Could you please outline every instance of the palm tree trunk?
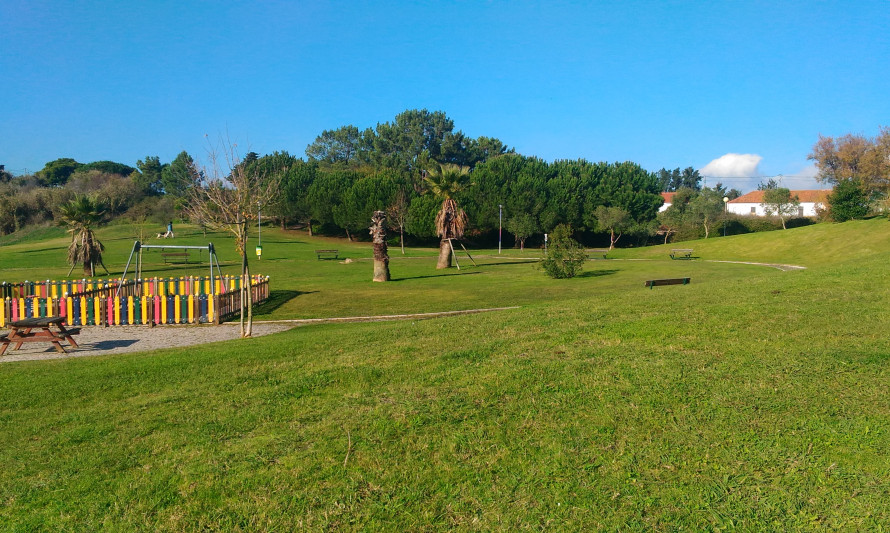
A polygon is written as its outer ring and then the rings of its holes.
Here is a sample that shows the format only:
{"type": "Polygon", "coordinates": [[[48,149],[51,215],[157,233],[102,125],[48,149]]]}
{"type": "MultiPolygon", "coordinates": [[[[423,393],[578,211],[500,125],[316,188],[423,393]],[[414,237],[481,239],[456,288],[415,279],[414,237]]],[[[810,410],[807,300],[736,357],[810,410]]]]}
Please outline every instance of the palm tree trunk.
{"type": "Polygon", "coordinates": [[[373,282],[383,282],[390,281],[390,274],[388,266],[389,260],[386,239],[386,217],[384,211],[375,211],[372,217],[372,224],[370,228],[373,244],[373,264],[374,268],[373,277],[373,282]]]}
{"type": "Polygon", "coordinates": [[[86,276],[94,277],[93,273],[91,249],[91,244],[88,233],[85,229],[81,236],[81,254],[84,259],[83,264],[83,271],[86,276]]]}
{"type": "Polygon", "coordinates": [[[440,242],[440,250],[436,269],[445,269],[451,267],[451,255],[452,253],[450,244],[448,239],[443,238],[440,242]]]}

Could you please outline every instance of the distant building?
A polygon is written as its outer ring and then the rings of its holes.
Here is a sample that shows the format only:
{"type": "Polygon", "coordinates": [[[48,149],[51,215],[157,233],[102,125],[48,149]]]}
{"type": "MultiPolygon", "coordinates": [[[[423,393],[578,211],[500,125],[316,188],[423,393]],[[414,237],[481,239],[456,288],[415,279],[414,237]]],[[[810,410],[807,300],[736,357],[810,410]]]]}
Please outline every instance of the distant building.
{"type": "MultiPolygon", "coordinates": [[[[764,190],[756,190],[729,201],[726,207],[729,212],[741,215],[760,216],[767,216],[763,204],[764,190]]],[[[790,190],[792,198],[796,196],[800,202],[798,210],[797,216],[808,217],[817,215],[817,209],[824,209],[827,201],[827,197],[831,190],[790,190]]]]}
{"type": "Polygon", "coordinates": [[[660,192],[661,195],[664,200],[664,204],[659,208],[659,212],[662,212],[669,208],[672,204],[672,200],[676,192],[660,192]]]}

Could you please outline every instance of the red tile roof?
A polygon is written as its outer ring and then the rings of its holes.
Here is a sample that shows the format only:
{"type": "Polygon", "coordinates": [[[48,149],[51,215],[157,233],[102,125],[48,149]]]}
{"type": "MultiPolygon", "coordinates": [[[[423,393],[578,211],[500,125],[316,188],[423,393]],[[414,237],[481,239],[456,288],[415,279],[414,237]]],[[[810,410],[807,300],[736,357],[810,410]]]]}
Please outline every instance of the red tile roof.
{"type": "Polygon", "coordinates": [[[677,193],[673,192],[661,192],[661,196],[663,197],[665,204],[669,204],[673,202],[672,201],[673,196],[677,193]]]}
{"type": "MultiPolygon", "coordinates": [[[[800,202],[824,203],[831,190],[791,190],[790,192],[792,197],[797,196],[800,202]]],[[[764,190],[755,190],[730,201],[730,203],[754,203],[758,204],[763,202],[764,190]]]]}

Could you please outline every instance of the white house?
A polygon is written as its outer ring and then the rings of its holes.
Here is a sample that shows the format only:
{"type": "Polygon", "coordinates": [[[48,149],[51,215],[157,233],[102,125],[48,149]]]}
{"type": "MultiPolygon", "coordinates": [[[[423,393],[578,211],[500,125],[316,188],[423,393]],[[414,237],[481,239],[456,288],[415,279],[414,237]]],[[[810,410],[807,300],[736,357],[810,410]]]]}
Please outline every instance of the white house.
{"type": "MultiPolygon", "coordinates": [[[[763,204],[764,190],[756,190],[729,201],[726,207],[728,212],[735,213],[740,215],[763,216],[767,216],[763,204]]],[[[796,196],[800,203],[797,215],[804,217],[817,215],[817,209],[823,209],[827,203],[826,199],[831,190],[790,190],[792,198],[796,196]]]]}

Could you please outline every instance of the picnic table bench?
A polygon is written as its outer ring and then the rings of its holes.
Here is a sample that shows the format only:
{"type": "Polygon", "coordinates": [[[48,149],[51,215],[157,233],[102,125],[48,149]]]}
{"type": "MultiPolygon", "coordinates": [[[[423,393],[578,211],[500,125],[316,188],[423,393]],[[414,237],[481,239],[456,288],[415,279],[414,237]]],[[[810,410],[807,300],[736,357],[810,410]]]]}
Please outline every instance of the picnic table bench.
{"type": "Polygon", "coordinates": [[[189,256],[189,252],[184,251],[182,252],[162,252],[161,255],[163,259],[165,264],[174,262],[175,260],[180,258],[184,259],[184,263],[188,263],[189,256]]]}
{"type": "Polygon", "coordinates": [[[317,255],[317,259],[320,260],[325,256],[327,256],[323,258],[330,259],[337,259],[339,251],[335,249],[330,249],[326,250],[314,250],[317,255]]]}
{"type": "Polygon", "coordinates": [[[13,350],[19,350],[24,342],[48,342],[53,344],[57,352],[67,353],[61,342],[66,341],[75,348],[79,345],[74,341],[73,336],[80,333],[80,328],[66,329],[63,324],[65,317],[54,316],[50,317],[27,318],[9,323],[10,333],[0,335],[0,342],[2,346],[0,350],[0,355],[4,354],[10,344],[15,344],[13,350]],[[38,327],[40,331],[32,331],[38,327]]]}
{"type": "Polygon", "coordinates": [[[691,278],[685,277],[687,278],[676,278],[664,279],[648,280],[645,282],[645,286],[651,289],[656,286],[671,285],[685,285],[690,283],[691,278]]]}
{"type": "Polygon", "coordinates": [[[587,252],[592,255],[601,255],[603,259],[607,259],[607,254],[611,251],[608,249],[591,249],[587,252]]]}
{"type": "Polygon", "coordinates": [[[671,259],[692,259],[692,254],[694,250],[692,249],[672,249],[670,255],[671,259]]]}

